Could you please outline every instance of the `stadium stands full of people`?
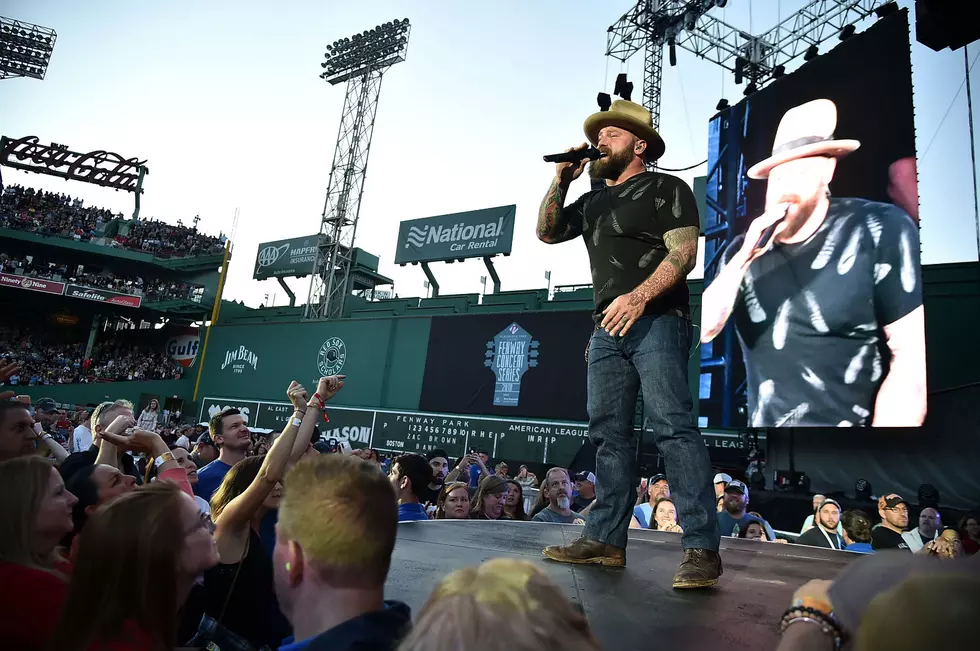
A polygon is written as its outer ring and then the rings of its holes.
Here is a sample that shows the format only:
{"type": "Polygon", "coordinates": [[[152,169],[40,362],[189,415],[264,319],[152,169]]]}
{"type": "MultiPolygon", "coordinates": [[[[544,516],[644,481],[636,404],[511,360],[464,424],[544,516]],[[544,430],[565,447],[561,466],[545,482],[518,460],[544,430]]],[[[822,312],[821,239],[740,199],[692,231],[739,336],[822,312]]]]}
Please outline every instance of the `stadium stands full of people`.
{"type": "MultiPolygon", "coordinates": [[[[60,193],[47,192],[12,184],[4,187],[0,199],[0,227],[87,242],[99,239],[106,225],[115,220],[124,220],[121,214],[114,215],[107,209],[85,206],[83,200],[60,193]]],[[[126,235],[116,235],[102,243],[149,253],[159,257],[183,257],[222,253],[226,237],[216,237],[200,233],[195,226],[175,225],[152,219],[143,219],[132,223],[126,235]]]]}

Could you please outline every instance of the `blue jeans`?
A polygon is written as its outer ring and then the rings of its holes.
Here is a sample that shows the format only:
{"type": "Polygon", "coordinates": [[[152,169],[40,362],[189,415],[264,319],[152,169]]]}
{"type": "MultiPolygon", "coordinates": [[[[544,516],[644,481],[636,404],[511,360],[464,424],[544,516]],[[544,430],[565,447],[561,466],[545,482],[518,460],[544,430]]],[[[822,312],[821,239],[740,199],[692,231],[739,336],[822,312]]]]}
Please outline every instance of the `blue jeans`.
{"type": "Polygon", "coordinates": [[[719,537],[709,457],[695,420],[688,382],[688,365],[693,329],[690,321],[672,314],[644,316],[635,322],[625,337],[611,336],[603,330],[594,331],[589,348],[588,387],[589,438],[598,448],[596,460],[596,497],[583,536],[624,549],[636,497],[636,455],[641,436],[634,428],[635,407],[638,394],[642,389],[645,411],[645,428],[652,430],[657,447],[665,460],[667,477],[683,531],[682,544],[684,549],[719,550],[719,537]]]}

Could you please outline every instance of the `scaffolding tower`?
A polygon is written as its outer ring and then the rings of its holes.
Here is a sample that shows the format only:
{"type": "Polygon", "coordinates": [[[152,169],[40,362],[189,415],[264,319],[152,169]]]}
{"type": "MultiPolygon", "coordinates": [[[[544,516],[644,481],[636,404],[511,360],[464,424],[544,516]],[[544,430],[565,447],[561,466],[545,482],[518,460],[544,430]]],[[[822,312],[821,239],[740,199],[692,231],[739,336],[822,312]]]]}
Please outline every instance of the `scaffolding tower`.
{"type": "Polygon", "coordinates": [[[328,46],[320,77],[332,85],[347,82],[345,99],[331,169],[318,239],[316,255],[305,314],[305,319],[316,320],[341,318],[346,298],[351,292],[351,270],[354,260],[354,242],[383,74],[392,66],[405,60],[410,30],[408,18],[387,23],[349,38],[340,39],[328,46]]]}

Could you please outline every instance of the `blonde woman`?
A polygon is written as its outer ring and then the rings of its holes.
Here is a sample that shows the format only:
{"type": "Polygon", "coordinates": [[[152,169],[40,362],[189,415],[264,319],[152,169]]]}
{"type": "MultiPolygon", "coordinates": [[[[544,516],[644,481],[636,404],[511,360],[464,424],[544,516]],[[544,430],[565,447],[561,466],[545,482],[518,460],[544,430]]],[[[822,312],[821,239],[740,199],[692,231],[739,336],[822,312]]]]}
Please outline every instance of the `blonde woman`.
{"type": "Polygon", "coordinates": [[[601,648],[591,631],[585,616],[571,604],[561,590],[540,570],[528,561],[498,558],[485,562],[480,567],[457,570],[439,583],[421,610],[415,627],[399,647],[398,651],[454,651],[461,648],[470,651],[536,651],[543,648],[552,648],[567,651],[597,651],[601,648]]]}
{"type": "Polygon", "coordinates": [[[149,404],[141,413],[137,422],[137,427],[147,431],[155,432],[160,417],[159,408],[159,402],[155,399],[151,399],[149,404]]]}
{"type": "Polygon", "coordinates": [[[65,487],[58,471],[47,461],[37,456],[29,456],[0,462],[0,518],[0,587],[0,639],[4,648],[32,651],[44,648],[55,627],[59,610],[66,597],[71,566],[58,549],[59,540],[73,530],[72,509],[77,500],[65,487]]]}

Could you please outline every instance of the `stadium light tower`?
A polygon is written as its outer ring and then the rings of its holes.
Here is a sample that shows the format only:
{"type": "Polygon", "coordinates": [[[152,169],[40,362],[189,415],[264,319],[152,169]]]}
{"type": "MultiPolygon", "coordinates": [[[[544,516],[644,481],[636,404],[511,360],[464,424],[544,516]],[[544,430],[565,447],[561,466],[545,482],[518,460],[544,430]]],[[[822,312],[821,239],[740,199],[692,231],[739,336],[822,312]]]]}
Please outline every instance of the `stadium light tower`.
{"type": "Polygon", "coordinates": [[[410,31],[408,18],[389,22],[349,38],[340,39],[327,47],[320,77],[332,85],[347,82],[346,95],[331,169],[305,317],[309,319],[327,319],[342,317],[345,299],[350,292],[350,277],[353,260],[353,247],[382,78],[390,67],[405,60],[410,31]]]}
{"type": "Polygon", "coordinates": [[[19,21],[0,16],[0,79],[27,77],[43,80],[48,67],[57,36],[56,32],[52,29],[29,23],[19,21]]]}

